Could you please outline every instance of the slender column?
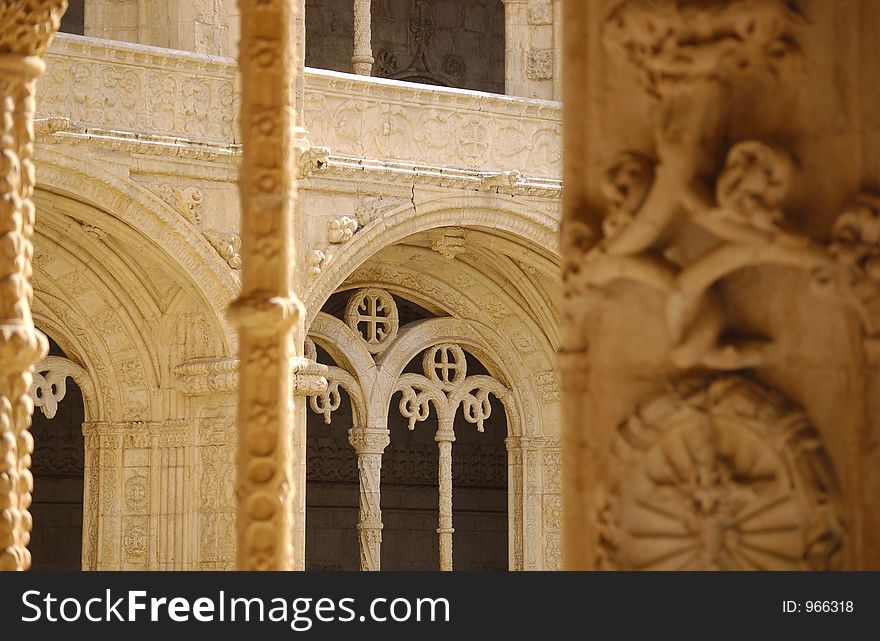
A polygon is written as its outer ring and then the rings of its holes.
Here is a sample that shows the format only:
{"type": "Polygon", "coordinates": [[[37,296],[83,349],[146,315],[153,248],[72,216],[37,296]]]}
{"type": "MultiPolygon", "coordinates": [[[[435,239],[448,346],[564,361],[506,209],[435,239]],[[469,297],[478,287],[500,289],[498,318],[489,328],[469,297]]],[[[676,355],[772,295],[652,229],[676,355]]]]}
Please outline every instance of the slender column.
{"type": "Polygon", "coordinates": [[[440,571],[453,571],[453,516],[452,505],[453,497],[452,474],[452,445],[455,440],[452,417],[441,417],[439,428],[434,439],[438,444],[439,454],[439,526],[437,530],[439,537],[440,571]]]}
{"type": "Polygon", "coordinates": [[[34,365],[47,353],[48,345],[44,336],[35,329],[31,315],[32,289],[30,282],[33,249],[30,239],[34,229],[35,212],[32,200],[35,178],[33,162],[33,122],[36,81],[45,68],[42,58],[67,6],[66,0],[45,0],[31,3],[3,3],[0,7],[0,570],[27,570],[32,559],[27,549],[32,522],[29,511],[33,481],[30,469],[33,441],[29,431],[34,404],[29,393],[34,365]]]}
{"type": "Polygon", "coordinates": [[[390,440],[388,429],[358,428],[349,429],[349,441],[357,452],[360,489],[358,533],[360,545],[360,567],[362,571],[379,571],[381,564],[381,546],[383,525],[381,516],[380,493],[382,455],[390,440]]]}
{"type": "Polygon", "coordinates": [[[374,59],[371,46],[371,0],[354,0],[354,45],[352,62],[354,74],[370,76],[374,59]]]}
{"type": "Polygon", "coordinates": [[[239,0],[241,15],[240,65],[242,86],[241,131],[243,146],[239,185],[242,210],[241,226],[243,275],[241,295],[230,308],[230,319],[239,327],[239,425],[237,483],[237,566],[245,570],[286,570],[296,566],[294,550],[294,496],[302,497],[292,470],[301,461],[295,460],[292,443],[293,383],[290,358],[294,356],[293,327],[302,317],[300,304],[291,293],[291,234],[295,197],[294,159],[293,155],[295,58],[293,25],[295,10],[293,2],[262,2],[258,0],[239,0]]]}

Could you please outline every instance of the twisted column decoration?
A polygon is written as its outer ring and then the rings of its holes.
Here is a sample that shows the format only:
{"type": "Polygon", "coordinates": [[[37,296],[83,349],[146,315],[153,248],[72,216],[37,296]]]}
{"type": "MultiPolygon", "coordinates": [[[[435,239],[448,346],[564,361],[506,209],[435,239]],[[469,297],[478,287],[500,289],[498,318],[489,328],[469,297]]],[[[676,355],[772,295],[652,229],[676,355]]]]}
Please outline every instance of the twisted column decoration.
{"type": "Polygon", "coordinates": [[[354,0],[354,45],[352,62],[354,74],[370,76],[374,60],[371,43],[371,0],[354,0]]]}
{"type": "Polygon", "coordinates": [[[35,220],[35,209],[32,201],[35,179],[33,160],[35,93],[37,79],[45,70],[43,56],[67,6],[66,0],[19,0],[0,4],[0,570],[27,570],[32,562],[28,549],[32,520],[29,510],[33,485],[30,469],[33,440],[29,431],[34,403],[29,393],[34,366],[48,351],[47,339],[34,327],[31,311],[32,293],[31,283],[33,247],[31,241],[35,220]]]}
{"type": "Polygon", "coordinates": [[[381,464],[384,451],[390,441],[389,429],[356,427],[349,430],[349,441],[357,454],[360,489],[358,530],[360,547],[360,570],[365,571],[377,571],[381,569],[381,547],[383,527],[380,502],[381,464]]]}
{"type": "Polygon", "coordinates": [[[295,459],[292,438],[292,402],[295,385],[292,369],[294,327],[303,317],[300,303],[290,292],[292,258],[291,236],[295,202],[294,135],[295,34],[292,28],[295,17],[295,3],[289,1],[239,0],[241,16],[240,64],[242,95],[240,123],[243,147],[239,184],[242,212],[241,228],[243,273],[241,294],[229,309],[229,318],[239,329],[239,380],[237,496],[237,568],[244,570],[285,570],[295,568],[293,504],[300,475],[294,476],[295,459]]]}
{"type": "Polygon", "coordinates": [[[438,524],[440,567],[440,571],[453,571],[453,536],[454,532],[452,507],[453,503],[452,468],[452,446],[455,439],[453,428],[454,413],[443,416],[435,436],[435,440],[438,444],[438,472],[439,494],[438,524]]]}

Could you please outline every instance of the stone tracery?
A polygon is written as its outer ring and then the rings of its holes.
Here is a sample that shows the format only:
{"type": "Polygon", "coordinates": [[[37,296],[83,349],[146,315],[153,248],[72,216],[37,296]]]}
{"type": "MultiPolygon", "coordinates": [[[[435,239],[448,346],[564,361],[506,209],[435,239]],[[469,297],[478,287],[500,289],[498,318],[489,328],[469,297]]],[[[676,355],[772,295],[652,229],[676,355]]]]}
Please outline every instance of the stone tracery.
{"type": "MultiPolygon", "coordinates": [[[[330,387],[344,376],[348,379],[344,386],[352,402],[354,428],[349,431],[349,442],[356,451],[361,480],[359,533],[362,569],[379,569],[382,524],[379,506],[379,475],[382,468],[382,453],[388,443],[387,414],[394,390],[403,390],[403,398],[393,403],[405,408],[414,398],[424,399],[425,393],[443,403],[448,430],[438,432],[443,438],[437,447],[441,452],[445,441],[451,447],[451,423],[458,407],[462,407],[462,420],[474,425],[475,433],[492,414],[489,393],[503,399],[509,417],[509,429],[516,435],[524,429],[520,413],[513,404],[513,393],[496,379],[479,374],[468,376],[466,360],[461,345],[472,343],[473,329],[451,319],[437,318],[401,327],[397,336],[381,355],[370,355],[365,335],[323,313],[318,315],[310,331],[314,340],[326,348],[334,360],[343,367],[331,366],[328,373],[330,387]],[[404,366],[415,355],[423,362],[423,375],[404,374],[404,366]],[[453,344],[442,337],[456,335],[459,339],[453,344]]],[[[454,466],[450,448],[446,448],[448,455],[441,458],[441,485],[445,498],[441,502],[441,536],[445,550],[441,567],[448,570],[451,566],[451,494],[454,466]]],[[[511,545],[520,545],[524,537],[530,549],[538,532],[527,528],[521,518],[511,514],[511,545]]],[[[328,408],[337,407],[332,394],[324,394],[325,398],[313,398],[312,411],[326,417],[328,408]]],[[[515,456],[522,444],[515,438],[508,443],[510,462],[509,474],[521,474],[515,456]]],[[[511,568],[524,566],[521,550],[511,550],[511,568]]],[[[534,499],[525,496],[524,489],[515,490],[515,506],[534,499]]],[[[424,421],[431,410],[424,403],[420,408],[415,407],[424,421]]],[[[363,289],[356,289],[349,296],[350,301],[361,301],[363,289]]]]}

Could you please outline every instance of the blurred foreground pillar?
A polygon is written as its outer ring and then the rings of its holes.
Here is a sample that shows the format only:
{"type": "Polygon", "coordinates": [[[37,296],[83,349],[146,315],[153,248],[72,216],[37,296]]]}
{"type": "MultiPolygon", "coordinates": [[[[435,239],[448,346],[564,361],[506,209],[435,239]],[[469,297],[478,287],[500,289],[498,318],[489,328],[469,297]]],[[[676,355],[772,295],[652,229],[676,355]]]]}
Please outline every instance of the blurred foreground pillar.
{"type": "Polygon", "coordinates": [[[47,339],[35,329],[31,313],[32,295],[31,278],[33,249],[31,239],[34,229],[35,211],[32,199],[35,184],[33,123],[37,80],[45,70],[43,56],[67,6],[66,0],[41,0],[29,2],[5,2],[0,5],[0,570],[27,570],[32,562],[28,549],[32,520],[29,511],[34,481],[30,469],[33,441],[29,431],[34,403],[29,393],[34,365],[47,354],[47,339]]]}

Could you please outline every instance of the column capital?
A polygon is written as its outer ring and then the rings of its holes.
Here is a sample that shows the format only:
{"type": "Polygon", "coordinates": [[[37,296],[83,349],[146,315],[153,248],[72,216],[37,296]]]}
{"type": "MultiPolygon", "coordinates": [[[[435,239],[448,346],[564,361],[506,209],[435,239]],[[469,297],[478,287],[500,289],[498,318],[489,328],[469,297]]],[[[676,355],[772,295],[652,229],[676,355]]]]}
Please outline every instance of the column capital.
{"type": "Polygon", "coordinates": [[[456,439],[454,431],[450,429],[438,429],[435,435],[434,440],[439,443],[453,443],[456,439]]]}
{"type": "Polygon", "coordinates": [[[390,442],[390,434],[389,429],[360,427],[355,427],[349,430],[349,442],[359,455],[364,454],[375,454],[379,455],[383,454],[385,449],[390,442]]]}

